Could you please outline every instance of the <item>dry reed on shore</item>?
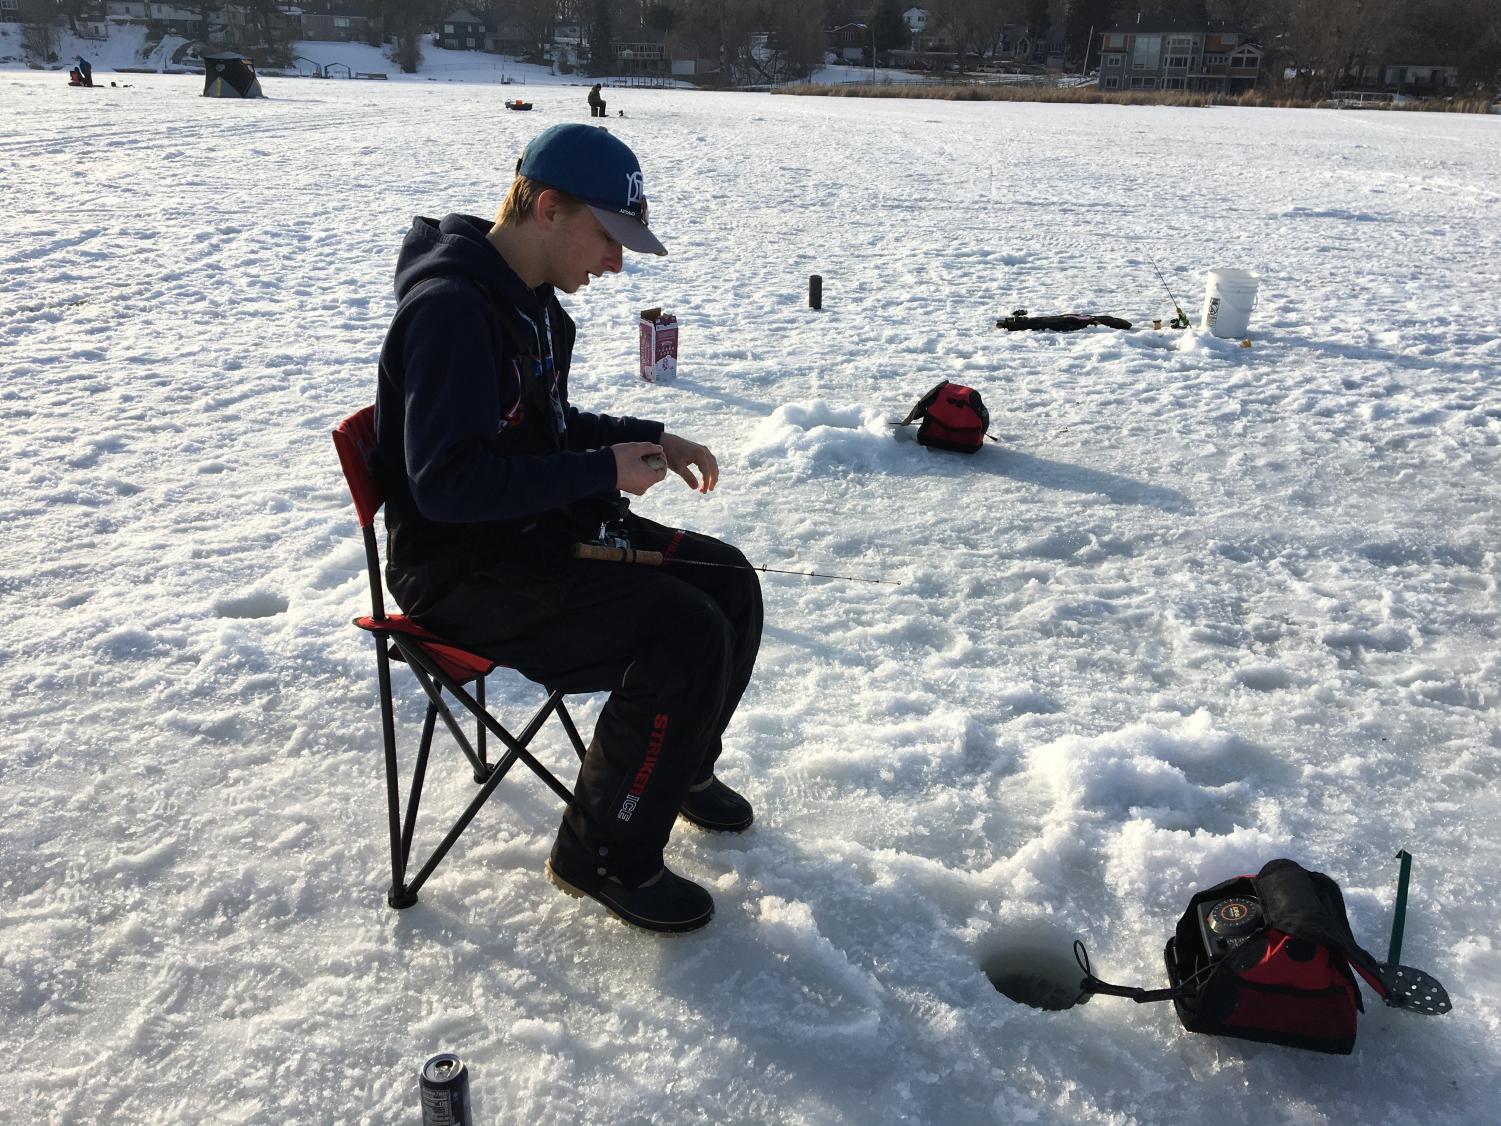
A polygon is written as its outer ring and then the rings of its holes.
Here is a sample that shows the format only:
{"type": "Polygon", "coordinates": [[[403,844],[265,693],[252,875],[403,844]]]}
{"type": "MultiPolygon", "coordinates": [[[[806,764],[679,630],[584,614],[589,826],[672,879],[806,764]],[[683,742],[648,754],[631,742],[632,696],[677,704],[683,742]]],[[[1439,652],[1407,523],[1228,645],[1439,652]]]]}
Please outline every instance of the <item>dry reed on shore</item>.
{"type": "MultiPolygon", "coordinates": [[[[1181,106],[1192,107],[1217,106],[1277,108],[1326,108],[1330,102],[1323,98],[1314,99],[1254,91],[1239,95],[1180,91],[1107,91],[1092,87],[1056,87],[1037,84],[952,84],[791,84],[775,88],[772,93],[809,96],[896,98],[967,101],[1018,101],[1060,103],[1181,106]]],[[[1393,104],[1374,103],[1364,108],[1416,112],[1488,113],[1492,102],[1487,97],[1433,98],[1393,104]]]]}

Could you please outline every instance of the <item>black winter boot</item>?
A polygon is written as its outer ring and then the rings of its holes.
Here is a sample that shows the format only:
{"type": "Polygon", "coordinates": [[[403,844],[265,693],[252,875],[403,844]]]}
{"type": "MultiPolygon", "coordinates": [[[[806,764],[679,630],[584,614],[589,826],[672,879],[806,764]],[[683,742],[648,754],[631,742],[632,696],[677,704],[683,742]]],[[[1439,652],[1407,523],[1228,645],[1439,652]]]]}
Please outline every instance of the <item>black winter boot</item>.
{"type": "Polygon", "coordinates": [[[646,930],[663,933],[680,933],[698,929],[709,923],[714,911],[713,899],[705,889],[662,866],[659,853],[646,864],[640,858],[618,864],[607,846],[596,846],[592,865],[574,837],[565,829],[544,868],[551,882],[570,896],[594,898],[619,919],[646,930]]]}
{"type": "Polygon", "coordinates": [[[680,816],[691,823],[707,830],[726,832],[740,832],[750,827],[754,818],[752,807],[747,799],[711,775],[709,779],[691,787],[679,810],[680,816]]]}

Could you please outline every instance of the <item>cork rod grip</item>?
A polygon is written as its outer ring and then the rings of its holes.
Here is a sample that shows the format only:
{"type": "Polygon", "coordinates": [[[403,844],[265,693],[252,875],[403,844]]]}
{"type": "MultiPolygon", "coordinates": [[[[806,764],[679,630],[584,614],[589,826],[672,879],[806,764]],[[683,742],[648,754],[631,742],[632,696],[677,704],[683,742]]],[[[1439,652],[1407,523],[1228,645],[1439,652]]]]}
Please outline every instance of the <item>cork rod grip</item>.
{"type": "Polygon", "coordinates": [[[578,543],[573,546],[573,554],[575,558],[640,564],[659,566],[663,563],[663,553],[629,548],[619,548],[593,544],[578,543]]]}

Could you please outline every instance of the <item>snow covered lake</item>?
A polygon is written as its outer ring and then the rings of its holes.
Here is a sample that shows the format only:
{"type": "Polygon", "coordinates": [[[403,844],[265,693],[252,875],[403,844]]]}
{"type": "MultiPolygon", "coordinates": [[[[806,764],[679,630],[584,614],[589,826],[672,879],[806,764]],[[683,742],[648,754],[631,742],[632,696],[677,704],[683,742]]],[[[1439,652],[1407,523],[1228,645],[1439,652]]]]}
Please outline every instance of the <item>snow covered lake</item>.
{"type": "MultiPolygon", "coordinates": [[[[759,821],[743,838],[677,831],[668,863],[713,890],[719,913],[695,936],[652,939],[555,890],[541,873],[560,809],[542,785],[518,772],[406,913],[391,912],[373,654],[349,620],[368,606],[360,540],[327,431],[372,397],[396,250],[412,215],[494,211],[524,141],[549,123],[584,119],[584,87],[265,79],[260,103],[200,99],[201,79],[109,74],[130,87],[69,90],[62,74],[0,71],[0,482],[0,782],[9,804],[0,832],[0,1120],[56,1123],[415,1122],[417,1066],[442,1049],[469,1061],[479,1121],[498,1123],[1480,1123],[1501,1095],[1501,952],[1494,913],[1501,860],[1501,562],[1497,475],[1501,453],[1501,119],[1425,114],[903,102],[611,90],[611,127],[639,152],[666,259],[642,259],[566,301],[580,325],[573,398],[582,407],[658,418],[716,448],[724,479],[707,499],[669,482],[635,504],[645,514],[734,540],[758,564],[896,579],[901,587],[765,576],[768,636],[719,773],[754,801],[759,821]],[[1163,985],[1162,946],[1192,892],[1286,855],[1341,881],[1357,938],[1384,958],[1399,848],[1417,858],[1403,957],[1448,985],[1455,1012],[1427,1019],[1368,1004],[1353,1058],[1185,1034],[1168,1007],[1107,998],[1054,1014],[1015,1004],[991,988],[983,968],[1083,939],[1102,978],[1163,985]],[[999,441],[972,458],[928,451],[888,424],[945,377],[982,391],[999,441]],[[1149,326],[1173,313],[1147,252],[1195,319],[1208,268],[1241,267],[1261,276],[1249,346],[1149,326]],[[679,381],[654,387],[635,378],[637,310],[669,308],[683,325],[679,381]],[[995,320],[1014,309],[1123,315],[1134,330],[1006,334],[995,320]],[[805,308],[809,274],[824,276],[824,311],[805,308]]],[[[426,800],[457,811],[474,784],[447,748],[426,800]]],[[[490,695],[515,713],[536,690],[502,676],[490,695]]],[[[540,753],[571,779],[571,751],[555,732],[540,753]]],[[[423,710],[403,684],[404,748],[423,710]]],[[[602,699],[576,700],[587,729],[602,699]]]]}

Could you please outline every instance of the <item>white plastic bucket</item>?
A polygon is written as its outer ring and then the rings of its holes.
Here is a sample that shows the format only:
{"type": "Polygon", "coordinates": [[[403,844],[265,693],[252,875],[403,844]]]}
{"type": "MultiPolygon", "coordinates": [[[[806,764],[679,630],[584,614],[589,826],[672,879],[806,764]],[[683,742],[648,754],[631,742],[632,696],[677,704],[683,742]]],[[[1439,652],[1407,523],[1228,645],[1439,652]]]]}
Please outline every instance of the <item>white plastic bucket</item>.
{"type": "Polygon", "coordinates": [[[1256,306],[1258,278],[1244,269],[1219,268],[1209,271],[1206,277],[1206,288],[1201,320],[1201,326],[1220,338],[1239,338],[1246,334],[1252,309],[1256,306]]]}

